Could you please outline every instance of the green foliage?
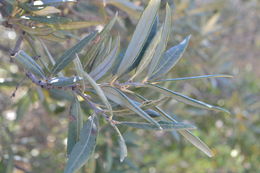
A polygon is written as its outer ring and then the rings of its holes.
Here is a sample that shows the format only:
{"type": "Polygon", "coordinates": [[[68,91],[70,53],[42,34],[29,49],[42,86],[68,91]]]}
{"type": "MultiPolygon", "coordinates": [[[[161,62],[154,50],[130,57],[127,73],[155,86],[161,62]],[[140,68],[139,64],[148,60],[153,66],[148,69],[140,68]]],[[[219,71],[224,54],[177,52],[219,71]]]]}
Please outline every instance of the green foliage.
{"type": "MultiPolygon", "coordinates": [[[[0,129],[4,131],[0,136],[3,141],[3,148],[7,148],[6,156],[0,159],[0,169],[9,172],[20,168],[14,156],[19,154],[12,146],[18,139],[9,132],[9,128],[19,130],[19,125],[31,123],[37,127],[36,133],[45,134],[44,139],[32,139],[45,141],[52,153],[48,155],[43,148],[31,151],[31,155],[37,155],[40,162],[39,166],[33,163],[28,169],[34,172],[40,168],[47,172],[58,172],[71,173],[80,171],[85,172],[152,172],[153,166],[160,172],[172,172],[167,166],[194,158],[197,162],[210,163],[206,158],[197,159],[198,155],[191,147],[184,148],[183,142],[172,142],[172,137],[180,141],[179,134],[201,151],[211,157],[221,152],[226,153],[228,148],[236,144],[232,143],[223,147],[215,145],[215,136],[222,137],[215,131],[214,120],[220,121],[216,117],[222,118],[221,122],[228,119],[222,117],[223,113],[229,113],[221,102],[204,94],[212,92],[219,99],[223,98],[228,99],[218,89],[208,85],[233,76],[220,73],[232,73],[228,71],[217,71],[217,75],[205,75],[186,77],[174,77],[171,72],[173,68],[177,75],[189,76],[193,70],[204,74],[216,72],[206,68],[207,64],[201,68],[200,64],[192,61],[193,65],[183,66],[182,62],[189,63],[183,56],[191,57],[205,54],[203,45],[208,43],[207,36],[216,30],[215,26],[220,15],[221,3],[210,3],[196,10],[190,1],[177,2],[176,6],[169,1],[170,5],[164,1],[152,0],[146,3],[142,1],[115,0],[78,2],[73,0],[62,1],[58,0],[26,1],[4,0],[0,1],[3,26],[14,31],[18,36],[15,46],[10,55],[15,64],[5,62],[1,69],[17,82],[0,80],[0,86],[13,86],[22,78],[26,77],[16,88],[24,93],[11,94],[17,99],[17,117],[14,123],[6,124],[4,116],[0,121],[5,125],[0,129]],[[34,114],[43,114],[29,119],[28,112],[35,108],[39,109],[34,114]],[[217,102],[216,106],[200,101],[200,99],[213,100],[217,102]],[[203,21],[207,20],[202,29],[194,23],[201,19],[203,21]],[[210,114],[217,115],[206,119],[203,111],[213,110],[210,114]],[[174,18],[176,30],[172,39],[172,19],[174,18]],[[203,85],[195,83],[190,79],[203,79],[203,85]],[[208,18],[202,19],[210,11],[218,11],[208,18]],[[185,119],[192,119],[192,123],[174,114],[186,115],[185,119]],[[18,68],[20,72],[11,73],[12,66],[18,68]],[[206,143],[213,147],[212,151],[200,138],[206,139],[206,143]],[[191,88],[188,93],[182,94],[187,87],[191,88]],[[54,117],[56,122],[50,121],[49,117],[54,117]],[[55,138],[56,145],[49,144],[55,138]],[[186,104],[175,104],[175,100],[186,104]],[[171,85],[173,81],[181,81],[171,85]],[[162,153],[164,157],[157,159],[162,153]],[[175,65],[180,61],[180,67],[175,65]],[[67,148],[66,154],[63,142],[67,148]],[[130,30],[136,25],[134,31],[130,30]]],[[[20,152],[27,154],[22,144],[16,144],[20,152]]],[[[185,168],[179,168],[175,172],[186,172],[185,168]]],[[[220,162],[218,157],[215,161],[217,165],[226,164],[220,162]]],[[[249,127],[257,131],[257,126],[249,127]]],[[[10,88],[5,88],[6,92],[10,92],[10,88]]],[[[245,128],[245,124],[240,124],[241,128],[245,128]]],[[[227,104],[231,108],[235,105],[227,104]]],[[[198,167],[194,171],[201,171],[198,167]]],[[[228,90],[228,84],[224,88],[228,90]]],[[[34,145],[39,141],[33,141],[34,145]]],[[[220,133],[224,136],[220,128],[220,133]]]]}

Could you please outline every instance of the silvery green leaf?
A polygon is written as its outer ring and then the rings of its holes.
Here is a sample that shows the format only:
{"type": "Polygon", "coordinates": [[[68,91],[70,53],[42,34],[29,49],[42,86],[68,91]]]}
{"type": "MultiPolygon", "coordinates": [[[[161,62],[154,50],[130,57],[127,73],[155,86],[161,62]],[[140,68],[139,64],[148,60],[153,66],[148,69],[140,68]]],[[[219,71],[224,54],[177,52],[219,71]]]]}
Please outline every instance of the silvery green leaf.
{"type": "Polygon", "coordinates": [[[111,125],[116,131],[119,138],[118,143],[119,141],[120,151],[120,162],[123,162],[125,158],[126,156],[127,158],[127,152],[128,154],[127,149],[127,147],[124,139],[121,133],[117,127],[116,125],[112,124],[111,125]]]}
{"type": "MultiPolygon", "coordinates": [[[[203,152],[210,157],[214,156],[213,155],[212,151],[210,150],[208,146],[197,137],[192,134],[189,130],[177,130],[180,134],[193,144],[193,145],[199,149],[203,152]]],[[[178,121],[174,119],[171,115],[168,114],[159,107],[158,106],[154,106],[155,110],[159,112],[162,116],[171,121],[175,123],[178,123],[178,121]]],[[[143,100],[146,101],[147,99],[142,96],[138,94],[135,95],[137,96],[143,100]]]]}
{"type": "Polygon", "coordinates": [[[126,0],[106,0],[106,3],[112,5],[113,5],[122,10],[126,12],[129,16],[134,18],[137,19],[139,18],[140,14],[140,12],[144,9],[140,6],[138,6],[133,3],[133,2],[126,0]]]}
{"type": "Polygon", "coordinates": [[[82,167],[88,160],[93,152],[95,148],[97,135],[98,135],[98,122],[96,116],[97,115],[93,115],[91,116],[90,116],[86,123],[83,126],[83,127],[80,132],[80,137],[79,141],[75,144],[70,154],[67,164],[65,168],[64,173],[74,173],[82,167]]]}
{"type": "Polygon", "coordinates": [[[206,75],[198,76],[186,77],[180,78],[164,79],[156,80],[151,83],[154,83],[166,82],[175,81],[186,80],[195,79],[210,78],[231,78],[234,76],[222,74],[218,74],[216,75],[206,75]]]}
{"type": "Polygon", "coordinates": [[[229,113],[230,112],[226,110],[217,106],[214,106],[203,102],[189,97],[177,92],[175,92],[166,88],[159,86],[160,85],[147,84],[146,86],[153,89],[158,91],[159,92],[163,94],[171,97],[176,100],[184,103],[190,105],[201,108],[210,110],[223,111],[227,113],[229,113]]]}
{"type": "Polygon", "coordinates": [[[83,125],[83,123],[81,111],[80,104],[76,97],[72,102],[70,107],[69,116],[69,124],[68,131],[67,148],[67,155],[69,156],[75,144],[79,141],[80,135],[80,131],[83,125]]]}
{"type": "Polygon", "coordinates": [[[120,76],[126,72],[132,65],[136,60],[136,59],[140,53],[146,41],[151,29],[157,14],[160,4],[160,0],[151,0],[148,5],[146,9],[144,11],[137,25],[131,40],[129,44],[123,59],[119,66],[117,73],[118,76],[120,76]]]}
{"type": "Polygon", "coordinates": [[[129,72],[137,67],[142,59],[143,59],[145,53],[148,47],[151,43],[151,42],[155,36],[158,30],[158,27],[159,19],[158,15],[157,15],[151,29],[146,41],[143,47],[140,52],[140,53],[134,62],[125,73],[129,72]]]}
{"type": "Polygon", "coordinates": [[[131,78],[130,80],[132,80],[137,76],[142,73],[145,68],[147,67],[151,60],[154,54],[155,54],[156,48],[158,44],[161,40],[162,28],[160,28],[158,32],[156,34],[147,48],[140,63],[137,68],[135,73],[131,78]]]}
{"type": "Polygon", "coordinates": [[[168,4],[166,6],[166,11],[165,20],[163,25],[163,29],[161,37],[161,40],[159,44],[156,48],[155,52],[152,58],[151,62],[149,66],[147,77],[149,78],[152,74],[156,67],[164,51],[165,51],[169,36],[172,28],[171,27],[172,23],[171,21],[171,17],[172,11],[168,4]]]}
{"type": "Polygon", "coordinates": [[[56,74],[66,67],[69,63],[75,59],[75,54],[81,51],[84,47],[85,46],[94,39],[97,33],[98,32],[93,32],[84,38],[71,48],[69,50],[65,51],[63,55],[56,61],[56,63],[53,68],[52,71],[53,74],[56,74]]]}
{"type": "Polygon", "coordinates": [[[22,50],[21,50],[15,55],[15,59],[27,70],[37,76],[43,78],[45,78],[45,75],[43,71],[40,66],[36,63],[34,59],[27,54],[22,50]]]}
{"type": "Polygon", "coordinates": [[[69,18],[58,16],[21,16],[21,19],[25,19],[35,21],[42,23],[53,24],[61,23],[65,23],[71,21],[69,18]]]}
{"type": "Polygon", "coordinates": [[[60,3],[69,2],[77,2],[77,0],[41,0],[44,6],[45,5],[51,5],[59,3],[58,4],[60,3]]]}
{"type": "Polygon", "coordinates": [[[117,56],[117,53],[119,49],[120,42],[120,38],[119,35],[116,39],[114,46],[111,51],[103,61],[103,62],[100,63],[96,68],[91,71],[89,75],[92,76],[93,79],[97,81],[99,79],[108,72],[109,69],[111,68],[115,61],[117,56]]]}
{"type": "Polygon", "coordinates": [[[156,68],[153,73],[149,79],[150,80],[160,77],[160,76],[165,74],[168,72],[175,66],[182,56],[189,42],[190,38],[190,36],[187,36],[182,42],[175,46],[169,49],[164,53],[162,58],[160,59],[159,63],[156,67],[156,68]]]}
{"type": "Polygon", "coordinates": [[[105,93],[108,98],[114,102],[120,105],[128,108],[136,113],[143,118],[155,125],[159,128],[161,128],[157,121],[156,121],[151,117],[130,99],[120,90],[116,88],[107,86],[105,87],[103,87],[105,93]]]}
{"type": "Polygon", "coordinates": [[[105,104],[108,109],[110,113],[111,117],[113,117],[113,114],[112,107],[107,99],[106,95],[105,95],[103,90],[101,88],[95,81],[87,72],[81,71],[83,75],[83,78],[90,83],[91,86],[93,87],[97,94],[100,98],[104,104],[105,104]]]}
{"type": "MultiPolygon", "coordinates": [[[[158,123],[159,123],[162,128],[162,130],[170,130],[168,131],[176,130],[180,130],[195,129],[196,127],[190,124],[178,122],[159,121],[158,123]]],[[[120,122],[120,125],[124,125],[129,126],[134,128],[138,128],[148,130],[161,130],[156,126],[152,124],[147,123],[131,122],[120,122]]]]}
{"type": "Polygon", "coordinates": [[[62,87],[66,86],[70,86],[75,84],[82,80],[84,78],[77,76],[73,76],[75,77],[55,77],[48,80],[47,81],[48,84],[52,86],[62,87]]]}

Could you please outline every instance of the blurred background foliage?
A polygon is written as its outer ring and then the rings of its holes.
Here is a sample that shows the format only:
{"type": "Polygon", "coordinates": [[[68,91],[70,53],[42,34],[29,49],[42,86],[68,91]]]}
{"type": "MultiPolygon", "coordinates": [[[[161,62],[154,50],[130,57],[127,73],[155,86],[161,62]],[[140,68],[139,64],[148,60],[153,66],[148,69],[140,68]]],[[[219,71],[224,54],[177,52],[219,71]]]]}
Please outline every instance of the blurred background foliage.
{"type": "MultiPolygon", "coordinates": [[[[112,129],[108,126],[102,126],[97,146],[94,156],[81,172],[95,172],[124,173],[141,172],[145,173],[200,172],[229,172],[233,173],[244,172],[259,172],[260,154],[260,143],[259,139],[260,127],[259,120],[260,106],[260,67],[260,29],[260,3],[256,0],[164,0],[160,12],[160,22],[164,19],[166,1],[174,8],[172,33],[168,45],[175,45],[188,35],[192,35],[188,48],[182,59],[167,77],[180,77],[210,74],[230,74],[234,76],[232,80],[222,78],[195,80],[186,82],[166,83],[164,85],[194,98],[228,108],[231,112],[231,116],[219,112],[205,111],[172,101],[164,102],[164,109],[170,111],[174,110],[179,119],[186,119],[195,124],[198,128],[195,132],[204,142],[208,144],[215,154],[214,158],[209,158],[183,139],[177,133],[161,132],[154,133],[130,128],[121,128],[129,150],[129,155],[123,163],[119,163],[119,148],[112,129]]],[[[0,76],[0,172],[7,172],[24,173],[62,172],[66,161],[66,141],[68,118],[68,103],[58,95],[43,94],[45,100],[39,95],[36,87],[27,80],[22,83],[14,98],[10,97],[16,86],[25,76],[16,65],[10,62],[9,54],[17,39],[17,32],[0,25],[0,54],[1,59],[0,76]]],[[[73,25],[73,30],[57,33],[56,37],[41,37],[54,57],[61,55],[64,50],[72,46],[76,40],[95,28],[101,27],[112,18],[117,10],[119,14],[119,19],[112,31],[112,34],[120,34],[122,47],[126,47],[137,21],[148,0],[133,0],[131,4],[116,0],[99,1],[85,0],[78,0],[78,3],[67,3],[57,7],[61,15],[76,21],[86,21],[80,25],[73,25]],[[103,2],[107,3],[104,9],[103,2]]],[[[45,56],[45,52],[39,42],[35,42],[38,53],[45,56]]],[[[145,93],[149,96],[153,94],[145,93]]]]}

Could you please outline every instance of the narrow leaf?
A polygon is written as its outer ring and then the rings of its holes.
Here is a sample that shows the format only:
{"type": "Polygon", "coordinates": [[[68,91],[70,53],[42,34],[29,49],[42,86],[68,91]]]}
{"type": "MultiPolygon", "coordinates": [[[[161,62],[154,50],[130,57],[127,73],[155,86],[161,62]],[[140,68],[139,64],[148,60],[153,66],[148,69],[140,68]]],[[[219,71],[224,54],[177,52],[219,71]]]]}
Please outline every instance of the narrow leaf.
{"type": "Polygon", "coordinates": [[[68,136],[67,143],[67,155],[69,156],[75,144],[79,141],[80,137],[80,131],[83,125],[82,115],[81,113],[80,104],[76,97],[72,102],[70,107],[69,118],[68,136]]]}
{"type": "Polygon", "coordinates": [[[75,54],[81,51],[88,43],[94,39],[97,33],[98,32],[93,32],[87,36],[75,45],[64,53],[56,62],[55,66],[53,67],[52,72],[54,74],[56,74],[66,67],[75,57],[75,54]]]}
{"type": "Polygon", "coordinates": [[[84,125],[80,133],[80,139],[74,146],[70,154],[69,159],[65,168],[65,169],[64,173],[74,173],[78,170],[86,163],[93,152],[95,148],[97,135],[98,133],[98,124],[97,119],[95,115],[94,115],[90,117],[84,125]]]}
{"type": "Polygon", "coordinates": [[[147,76],[149,78],[152,74],[152,73],[155,69],[164,51],[165,51],[169,36],[172,28],[170,27],[172,26],[171,17],[172,11],[168,4],[166,6],[166,11],[165,20],[163,25],[163,29],[161,37],[161,40],[159,44],[156,48],[155,54],[153,55],[152,60],[150,64],[147,76]]]}
{"type": "Polygon", "coordinates": [[[186,80],[195,79],[210,78],[231,78],[234,76],[222,74],[218,74],[216,75],[208,75],[196,76],[188,77],[178,78],[166,79],[156,80],[153,82],[151,83],[155,84],[153,83],[168,82],[175,81],[186,80]]]}
{"type": "Polygon", "coordinates": [[[38,77],[45,78],[45,75],[43,71],[40,66],[36,63],[34,59],[27,54],[22,50],[20,50],[15,56],[15,58],[25,69],[38,76],[38,77]]]}
{"type": "Polygon", "coordinates": [[[159,128],[161,128],[158,122],[156,121],[151,117],[137,105],[130,99],[120,90],[116,88],[110,87],[103,87],[104,90],[107,97],[114,102],[121,105],[122,106],[126,107],[133,111],[143,118],[155,125],[159,128]]]}
{"type": "Polygon", "coordinates": [[[86,81],[88,81],[93,88],[94,88],[97,93],[97,94],[110,112],[111,117],[110,118],[114,117],[113,116],[113,114],[112,107],[107,99],[106,95],[105,94],[101,88],[90,75],[86,72],[82,71],[83,77],[86,81]]]}
{"type": "Polygon", "coordinates": [[[47,83],[52,86],[55,86],[62,87],[74,85],[83,79],[81,78],[83,77],[75,76],[73,77],[55,77],[48,80],[47,83]]]}
{"type": "Polygon", "coordinates": [[[35,14],[41,16],[49,15],[52,14],[61,13],[61,10],[58,9],[52,6],[48,6],[40,10],[34,11],[32,12],[35,14]]]}
{"type": "Polygon", "coordinates": [[[126,71],[127,71],[129,67],[133,64],[140,53],[146,41],[151,29],[157,14],[160,4],[160,0],[151,0],[148,5],[147,7],[144,11],[137,25],[131,40],[129,44],[123,59],[121,63],[118,68],[117,75],[120,76],[126,71]]]}
{"type": "Polygon", "coordinates": [[[173,91],[163,87],[159,86],[160,85],[147,84],[146,86],[153,89],[158,91],[163,94],[171,97],[176,100],[184,103],[190,105],[201,108],[210,110],[223,111],[227,113],[229,113],[230,112],[222,108],[208,104],[203,102],[189,97],[173,91]]]}
{"type": "Polygon", "coordinates": [[[191,132],[187,130],[188,131],[179,131],[179,133],[183,136],[196,147],[206,154],[208,157],[212,157],[213,155],[213,154],[209,147],[202,141],[197,137],[192,134],[191,132]]]}
{"type": "MultiPolygon", "coordinates": [[[[179,122],[172,122],[162,121],[157,122],[159,123],[162,128],[162,130],[167,130],[171,131],[174,130],[195,129],[196,127],[190,124],[183,123],[179,122]]],[[[120,122],[120,125],[124,125],[129,126],[134,128],[138,128],[148,130],[161,130],[158,127],[152,124],[147,123],[131,122],[120,122]]]]}
{"type": "Polygon", "coordinates": [[[161,37],[162,29],[162,27],[156,34],[152,41],[151,42],[146,50],[144,55],[140,63],[137,68],[135,73],[131,78],[130,80],[132,80],[137,76],[142,73],[145,68],[147,67],[150,62],[152,58],[155,53],[156,49],[157,46],[160,41],[161,37]]]}
{"type": "Polygon", "coordinates": [[[119,138],[118,143],[119,141],[120,151],[120,162],[123,162],[125,158],[126,156],[127,158],[127,147],[124,139],[121,133],[117,127],[116,125],[112,124],[111,125],[116,131],[119,138]]]}
{"type": "Polygon", "coordinates": [[[120,42],[120,38],[119,35],[116,39],[115,43],[113,48],[106,58],[104,59],[102,63],[101,63],[94,69],[90,72],[90,76],[92,76],[94,80],[98,80],[99,79],[108,72],[109,69],[111,68],[115,61],[117,56],[118,49],[119,49],[120,42]]]}
{"type": "Polygon", "coordinates": [[[44,6],[45,5],[50,5],[58,3],[71,2],[77,2],[77,0],[42,0],[44,6]]]}
{"type": "Polygon", "coordinates": [[[56,30],[75,30],[85,28],[92,26],[96,26],[96,25],[100,24],[100,22],[94,21],[69,21],[71,22],[61,23],[52,24],[49,26],[56,30]]]}
{"type": "Polygon", "coordinates": [[[165,74],[175,66],[182,56],[187,46],[190,39],[190,36],[188,36],[179,44],[167,50],[164,54],[152,75],[149,79],[149,80],[157,78],[162,75],[165,74]]]}
{"type": "MultiPolygon", "coordinates": [[[[199,138],[195,136],[188,130],[177,130],[180,134],[193,144],[193,145],[199,149],[203,152],[210,157],[214,156],[213,155],[212,151],[209,148],[206,144],[202,142],[199,138]]],[[[174,118],[165,112],[159,107],[158,106],[154,106],[156,110],[156,111],[160,112],[163,116],[164,117],[169,120],[175,123],[178,123],[178,121],[174,119],[174,118]]],[[[138,97],[145,101],[148,100],[142,96],[138,94],[136,94],[138,97]]]]}

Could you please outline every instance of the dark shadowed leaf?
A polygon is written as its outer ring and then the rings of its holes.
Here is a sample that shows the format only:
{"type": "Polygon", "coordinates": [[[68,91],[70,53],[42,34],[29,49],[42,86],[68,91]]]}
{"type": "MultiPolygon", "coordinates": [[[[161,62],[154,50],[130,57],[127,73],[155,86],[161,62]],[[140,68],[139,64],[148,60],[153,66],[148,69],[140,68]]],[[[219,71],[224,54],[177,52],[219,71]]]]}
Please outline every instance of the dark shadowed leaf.
{"type": "MultiPolygon", "coordinates": [[[[196,127],[190,124],[178,122],[159,121],[158,123],[159,123],[162,128],[162,130],[178,130],[195,129],[196,127]]],[[[152,124],[145,123],[133,122],[120,122],[120,125],[124,125],[132,127],[137,128],[148,130],[161,130],[156,126],[152,124]]]]}
{"type": "Polygon", "coordinates": [[[129,44],[123,59],[121,63],[118,68],[117,75],[120,76],[126,72],[132,65],[136,60],[142,49],[146,41],[151,29],[157,14],[160,4],[160,0],[151,0],[148,5],[146,9],[144,11],[137,25],[131,40],[129,44]]]}
{"type": "Polygon", "coordinates": [[[149,79],[149,80],[157,78],[164,74],[165,74],[175,66],[182,56],[188,44],[190,37],[191,36],[188,36],[179,44],[169,49],[165,52],[163,56],[160,60],[158,66],[157,64],[156,68],[153,73],[149,79]]]}
{"type": "Polygon", "coordinates": [[[93,152],[95,148],[97,135],[98,135],[98,124],[97,119],[95,115],[91,115],[93,116],[90,116],[86,123],[84,124],[82,129],[80,132],[80,139],[74,146],[70,154],[69,159],[65,168],[65,169],[64,173],[74,173],[82,167],[88,160],[93,152]]]}
{"type": "Polygon", "coordinates": [[[53,74],[56,74],[66,67],[69,63],[75,59],[75,54],[81,51],[88,43],[94,39],[97,33],[98,32],[93,32],[84,38],[74,46],[65,52],[56,62],[56,63],[53,68],[52,71],[53,74]]]}
{"type": "Polygon", "coordinates": [[[71,104],[69,114],[69,124],[68,131],[67,148],[67,155],[69,156],[75,144],[79,141],[80,135],[80,131],[83,125],[83,121],[81,111],[80,104],[76,97],[71,104]]]}
{"type": "Polygon", "coordinates": [[[160,85],[147,84],[146,86],[153,89],[158,91],[159,92],[163,94],[171,97],[176,100],[184,103],[187,104],[197,107],[210,110],[223,111],[227,113],[229,113],[230,112],[226,110],[223,108],[219,108],[221,107],[211,105],[195,99],[189,97],[179,93],[173,91],[163,87],[159,86],[160,85]]]}

